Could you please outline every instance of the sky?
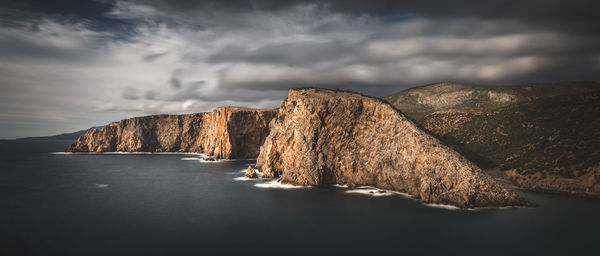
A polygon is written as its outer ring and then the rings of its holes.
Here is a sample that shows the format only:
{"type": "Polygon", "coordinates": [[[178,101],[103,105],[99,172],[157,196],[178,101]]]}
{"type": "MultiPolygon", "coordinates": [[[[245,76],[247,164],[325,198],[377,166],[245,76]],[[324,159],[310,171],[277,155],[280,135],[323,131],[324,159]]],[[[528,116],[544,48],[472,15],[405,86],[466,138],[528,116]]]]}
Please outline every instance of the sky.
{"type": "Polygon", "coordinates": [[[49,135],[75,131],[131,117],[155,114],[179,114],[210,111],[219,106],[242,106],[272,109],[279,106],[290,88],[304,86],[348,89],[375,96],[382,96],[412,87],[436,82],[449,81],[491,85],[582,80],[600,81],[600,1],[529,0],[507,1],[477,0],[454,1],[440,0],[396,1],[368,0],[327,1],[259,0],[210,1],[152,0],[68,0],[60,1],[38,0],[0,0],[0,138],[49,135]]]}

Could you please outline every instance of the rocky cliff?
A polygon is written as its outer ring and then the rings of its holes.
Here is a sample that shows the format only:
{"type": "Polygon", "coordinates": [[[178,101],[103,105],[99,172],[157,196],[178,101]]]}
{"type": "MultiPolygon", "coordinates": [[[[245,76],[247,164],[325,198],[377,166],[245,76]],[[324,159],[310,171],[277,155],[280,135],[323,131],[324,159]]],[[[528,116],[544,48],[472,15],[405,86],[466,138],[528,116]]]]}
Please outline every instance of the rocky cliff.
{"type": "Polygon", "coordinates": [[[529,203],[514,193],[506,190],[474,164],[420,129],[403,114],[385,101],[350,92],[308,88],[291,90],[271,124],[271,131],[261,148],[256,167],[263,172],[264,177],[280,177],[281,182],[302,185],[346,184],[350,186],[368,185],[407,193],[426,202],[450,204],[465,208],[493,206],[524,205],[529,203]]]}
{"type": "Polygon", "coordinates": [[[269,123],[276,114],[275,110],[254,109],[235,107],[223,107],[216,109],[212,112],[181,115],[159,115],[131,118],[112,123],[99,130],[95,128],[79,138],[76,143],[72,144],[66,151],[71,152],[113,152],[117,151],[128,152],[198,152],[217,158],[254,158],[258,156],[259,149],[269,132],[269,123]]]}

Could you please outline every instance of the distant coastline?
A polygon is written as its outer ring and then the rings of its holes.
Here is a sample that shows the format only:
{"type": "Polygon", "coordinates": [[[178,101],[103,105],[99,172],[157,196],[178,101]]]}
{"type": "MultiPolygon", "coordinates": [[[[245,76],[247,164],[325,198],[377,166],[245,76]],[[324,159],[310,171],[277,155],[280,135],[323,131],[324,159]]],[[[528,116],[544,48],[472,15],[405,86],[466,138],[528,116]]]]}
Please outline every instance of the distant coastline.
{"type": "MultiPolygon", "coordinates": [[[[67,140],[74,141],[78,139],[81,136],[90,131],[94,129],[98,129],[99,130],[103,128],[105,126],[96,126],[88,129],[78,131],[70,133],[64,133],[56,135],[44,136],[28,137],[16,138],[13,140],[67,140]]],[[[7,140],[11,140],[9,139],[4,139],[7,140]]]]}

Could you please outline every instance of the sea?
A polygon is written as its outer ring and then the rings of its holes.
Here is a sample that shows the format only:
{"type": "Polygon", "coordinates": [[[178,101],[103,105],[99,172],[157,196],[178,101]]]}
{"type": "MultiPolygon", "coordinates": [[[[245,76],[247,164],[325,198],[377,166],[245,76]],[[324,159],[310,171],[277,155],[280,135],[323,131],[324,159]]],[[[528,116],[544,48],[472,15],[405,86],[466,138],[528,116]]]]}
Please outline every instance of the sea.
{"type": "Polygon", "coordinates": [[[202,161],[201,156],[192,154],[61,154],[71,141],[7,141],[0,141],[0,255],[518,255],[595,255],[600,245],[600,200],[526,192],[519,192],[538,206],[527,208],[513,208],[462,210],[442,205],[428,205],[401,194],[369,188],[321,187],[300,187],[280,184],[275,180],[247,180],[242,177],[244,168],[256,161],[251,159],[213,162],[202,161]]]}

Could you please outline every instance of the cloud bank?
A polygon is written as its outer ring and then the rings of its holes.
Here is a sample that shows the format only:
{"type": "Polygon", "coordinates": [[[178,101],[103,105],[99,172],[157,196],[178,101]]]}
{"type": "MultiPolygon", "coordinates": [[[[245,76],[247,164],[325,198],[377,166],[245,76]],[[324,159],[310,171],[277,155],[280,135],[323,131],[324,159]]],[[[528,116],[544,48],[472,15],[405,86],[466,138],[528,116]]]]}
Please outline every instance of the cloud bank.
{"type": "Polygon", "coordinates": [[[212,1],[120,1],[79,1],[77,6],[51,8],[36,1],[10,3],[0,9],[0,88],[0,127],[1,137],[51,134],[84,128],[128,117],[162,113],[187,113],[207,111],[219,106],[232,105],[271,108],[278,106],[289,88],[300,86],[315,86],[350,89],[377,96],[388,94],[410,87],[440,81],[454,81],[489,84],[575,80],[600,80],[600,27],[593,2],[561,1],[466,1],[458,6],[444,1],[403,1],[399,3],[387,1],[235,1],[224,3],[212,1]],[[103,7],[91,10],[86,4],[103,7]]]}

